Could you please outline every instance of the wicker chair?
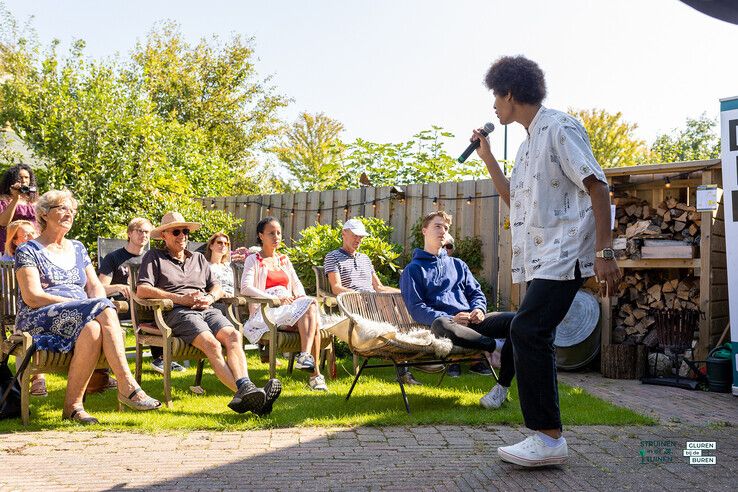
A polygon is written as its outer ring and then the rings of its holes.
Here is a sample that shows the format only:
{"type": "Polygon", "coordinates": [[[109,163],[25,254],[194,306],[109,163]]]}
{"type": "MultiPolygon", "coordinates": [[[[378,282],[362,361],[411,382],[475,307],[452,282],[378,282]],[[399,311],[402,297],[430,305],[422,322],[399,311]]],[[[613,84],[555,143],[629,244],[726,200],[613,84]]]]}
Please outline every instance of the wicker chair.
{"type": "MultiPolygon", "coordinates": [[[[338,295],[337,300],[340,309],[349,319],[347,342],[352,353],[364,359],[356,374],[352,385],[346,397],[348,401],[363,371],[371,368],[394,367],[397,372],[400,368],[420,365],[483,360],[480,350],[464,348],[454,345],[448,356],[439,359],[432,347],[409,344],[391,337],[378,337],[375,344],[360,346],[354,345],[354,331],[362,318],[391,324],[396,327],[398,333],[403,333],[420,328],[426,329],[429,327],[415,322],[410,315],[400,293],[346,292],[338,295]],[[391,362],[390,363],[368,364],[371,357],[391,362]]],[[[407,412],[411,412],[403,383],[398,377],[398,381],[407,412]]],[[[443,380],[444,371],[438,384],[443,380]]]]}

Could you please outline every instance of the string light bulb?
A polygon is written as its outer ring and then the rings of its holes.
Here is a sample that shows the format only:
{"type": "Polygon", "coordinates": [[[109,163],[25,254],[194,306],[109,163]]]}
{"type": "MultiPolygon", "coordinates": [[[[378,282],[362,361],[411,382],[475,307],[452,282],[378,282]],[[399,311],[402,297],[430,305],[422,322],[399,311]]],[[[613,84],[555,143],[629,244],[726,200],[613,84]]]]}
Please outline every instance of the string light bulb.
{"type": "Polygon", "coordinates": [[[211,199],[210,207],[213,208],[215,208],[216,204],[214,197],[213,199],[211,199]]]}
{"type": "Polygon", "coordinates": [[[469,206],[472,202],[472,198],[470,195],[469,197],[467,197],[466,202],[469,206]]]}
{"type": "Polygon", "coordinates": [[[295,210],[296,209],[292,208],[290,214],[292,216],[294,216],[295,212],[295,210]]]}
{"type": "Polygon", "coordinates": [[[613,185],[610,185],[609,188],[609,194],[611,198],[614,196],[614,191],[615,189],[613,185]]]}
{"type": "Polygon", "coordinates": [[[271,203],[267,206],[266,213],[269,214],[270,214],[272,206],[271,207],[271,203]]]}
{"type": "Polygon", "coordinates": [[[376,209],[377,205],[376,200],[374,200],[372,204],[373,209],[376,209]]]}
{"type": "Polygon", "coordinates": [[[438,201],[437,197],[434,197],[432,203],[434,204],[432,205],[437,205],[438,201]]]}
{"type": "Polygon", "coordinates": [[[671,181],[669,177],[665,177],[664,180],[665,184],[665,188],[671,188],[671,181]]]}

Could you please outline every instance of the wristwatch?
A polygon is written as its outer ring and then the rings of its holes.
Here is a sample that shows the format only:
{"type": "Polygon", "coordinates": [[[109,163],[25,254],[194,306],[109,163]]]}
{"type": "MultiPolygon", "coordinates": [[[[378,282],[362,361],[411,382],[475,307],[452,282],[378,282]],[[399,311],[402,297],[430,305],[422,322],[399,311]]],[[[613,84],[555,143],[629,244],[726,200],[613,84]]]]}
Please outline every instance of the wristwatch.
{"type": "Polygon", "coordinates": [[[597,251],[595,256],[598,258],[602,258],[608,260],[614,260],[615,258],[615,253],[614,249],[610,248],[603,248],[602,250],[598,251],[597,251]]]}

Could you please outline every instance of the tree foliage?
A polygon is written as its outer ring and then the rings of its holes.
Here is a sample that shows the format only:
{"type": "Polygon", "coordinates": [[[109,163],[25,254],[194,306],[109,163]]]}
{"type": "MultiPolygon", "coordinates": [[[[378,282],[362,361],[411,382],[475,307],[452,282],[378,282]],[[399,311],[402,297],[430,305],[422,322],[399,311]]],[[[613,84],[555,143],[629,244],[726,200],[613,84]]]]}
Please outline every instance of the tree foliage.
{"type": "Polygon", "coordinates": [[[716,121],[703,114],[698,119],[687,118],[685,128],[680,130],[675,128],[671,135],[664,134],[658,136],[651,147],[651,152],[647,162],[654,163],[676,162],[713,159],[720,158],[720,139],[715,129],[717,125],[716,121]]]}
{"type": "Polygon", "coordinates": [[[621,112],[611,114],[602,109],[578,110],[569,109],[569,113],[581,120],[588,133],[594,156],[602,168],[629,166],[635,165],[644,159],[647,151],[644,141],[637,139],[633,133],[637,128],[637,124],[623,121],[621,112]]]}
{"type": "Polygon", "coordinates": [[[287,168],[294,178],[295,189],[302,190],[318,191],[336,188],[344,178],[345,170],[343,162],[346,146],[340,139],[340,133],[345,129],[341,123],[320,113],[314,115],[304,112],[299,115],[297,120],[286,133],[280,145],[273,149],[278,158],[287,168]]]}
{"type": "MultiPolygon", "coordinates": [[[[256,81],[252,61],[253,51],[236,36],[220,50],[215,43],[202,42],[193,48],[183,42],[180,33],[169,23],[160,31],[153,31],[134,53],[131,62],[87,60],[84,42],[78,40],[64,57],[59,55],[56,41],[44,52],[32,38],[22,37],[6,17],[0,52],[1,65],[8,76],[0,84],[0,121],[7,121],[46,166],[37,170],[41,189],[69,188],[82,203],[72,234],[90,246],[97,236],[112,236],[135,215],[147,216],[156,224],[166,210],[177,209],[189,219],[204,222],[204,227],[192,239],[202,239],[216,230],[232,231],[239,221],[225,212],[205,211],[194,199],[201,196],[220,196],[233,194],[239,172],[253,162],[253,154],[278,131],[276,109],[286,102],[256,81]]],[[[270,176],[261,173],[260,180],[269,182],[270,176]]]]}

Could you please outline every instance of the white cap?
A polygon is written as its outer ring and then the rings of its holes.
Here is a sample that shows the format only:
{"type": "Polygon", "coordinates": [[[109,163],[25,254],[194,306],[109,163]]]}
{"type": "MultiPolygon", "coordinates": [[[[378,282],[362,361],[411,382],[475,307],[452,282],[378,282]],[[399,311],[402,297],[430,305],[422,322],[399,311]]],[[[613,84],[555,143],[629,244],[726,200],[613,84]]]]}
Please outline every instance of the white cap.
{"type": "Polygon", "coordinates": [[[354,234],[358,236],[367,236],[371,235],[366,231],[364,224],[360,220],[356,219],[351,219],[346,221],[343,226],[343,230],[349,230],[354,234]]]}

